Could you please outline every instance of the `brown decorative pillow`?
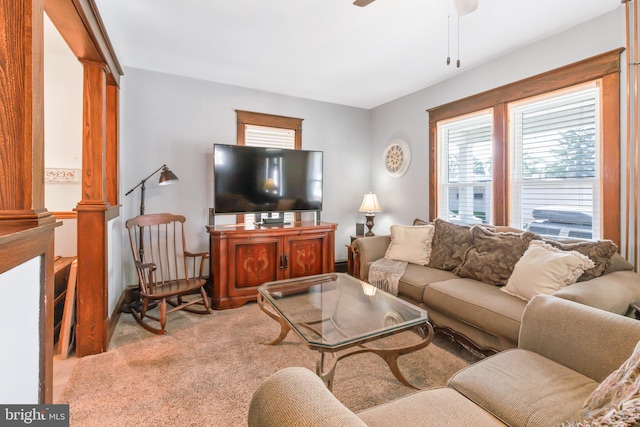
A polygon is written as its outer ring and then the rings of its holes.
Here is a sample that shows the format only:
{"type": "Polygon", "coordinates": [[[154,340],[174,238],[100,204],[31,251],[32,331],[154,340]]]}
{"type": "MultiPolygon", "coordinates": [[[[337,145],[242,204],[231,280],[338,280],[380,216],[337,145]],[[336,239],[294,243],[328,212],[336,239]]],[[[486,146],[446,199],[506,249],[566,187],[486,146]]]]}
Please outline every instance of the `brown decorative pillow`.
{"type": "Polygon", "coordinates": [[[471,226],[454,224],[438,218],[434,221],[435,229],[432,244],[432,249],[428,266],[434,268],[451,271],[458,267],[463,262],[466,251],[472,246],[473,240],[470,231],[471,226]]]}
{"type": "Polygon", "coordinates": [[[590,241],[570,243],[564,243],[548,239],[543,240],[552,246],[565,251],[575,251],[587,256],[596,264],[593,268],[586,270],[578,280],[578,282],[585,281],[601,276],[610,265],[612,257],[617,253],[617,248],[616,244],[609,240],[590,241]]]}
{"type": "Polygon", "coordinates": [[[426,221],[423,220],[419,218],[415,218],[413,222],[413,226],[417,226],[432,225],[433,223],[426,221]]]}
{"type": "Polygon", "coordinates": [[[475,226],[470,230],[473,238],[473,247],[466,252],[465,262],[454,271],[459,277],[470,278],[494,285],[505,285],[511,275],[516,264],[527,249],[530,242],[538,237],[535,233],[529,232],[518,233],[510,232],[495,232],[480,226],[475,226]]]}

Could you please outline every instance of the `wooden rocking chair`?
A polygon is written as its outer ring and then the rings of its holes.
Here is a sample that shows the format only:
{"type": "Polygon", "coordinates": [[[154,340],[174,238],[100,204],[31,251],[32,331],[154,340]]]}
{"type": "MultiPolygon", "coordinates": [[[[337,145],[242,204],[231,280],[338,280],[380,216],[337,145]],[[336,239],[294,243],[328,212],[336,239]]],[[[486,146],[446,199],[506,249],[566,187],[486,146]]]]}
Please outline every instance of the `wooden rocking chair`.
{"type": "Polygon", "coordinates": [[[140,215],[126,221],[132,251],[139,280],[141,305],[139,312],[135,309],[130,310],[135,319],[142,327],[156,334],[165,334],[166,315],[179,309],[200,314],[211,314],[208,297],[204,289],[206,281],[203,277],[204,262],[209,258],[208,252],[194,253],[186,251],[184,232],[185,216],[164,213],[140,215]],[[149,304],[154,302],[159,302],[159,318],[147,314],[149,304]],[[160,323],[160,328],[153,327],[143,319],[150,318],[160,323]],[[200,309],[192,307],[195,303],[205,306],[200,309]],[[188,300],[184,297],[195,293],[195,300],[192,295],[188,300]],[[167,312],[167,303],[174,307],[167,312]]]}

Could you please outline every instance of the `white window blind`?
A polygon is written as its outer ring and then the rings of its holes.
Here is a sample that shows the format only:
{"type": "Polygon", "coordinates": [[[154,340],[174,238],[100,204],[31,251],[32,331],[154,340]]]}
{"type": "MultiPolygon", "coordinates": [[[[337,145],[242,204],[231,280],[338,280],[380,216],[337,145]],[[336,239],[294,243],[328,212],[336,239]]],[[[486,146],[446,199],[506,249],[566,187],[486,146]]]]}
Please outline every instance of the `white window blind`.
{"type": "MultiPolygon", "coordinates": [[[[245,145],[250,146],[290,149],[295,149],[295,130],[291,129],[277,128],[253,125],[245,125],[245,145]]],[[[284,222],[294,222],[294,212],[286,212],[284,215],[284,222]]],[[[253,214],[245,215],[245,222],[254,222],[253,214]]]]}
{"type": "Polygon", "coordinates": [[[537,233],[549,236],[596,239],[600,237],[599,142],[600,129],[599,122],[600,88],[594,83],[544,97],[510,105],[511,129],[511,225],[518,228],[527,228],[537,233]]]}
{"type": "Polygon", "coordinates": [[[466,224],[487,223],[492,222],[492,111],[484,111],[476,115],[442,122],[438,124],[439,157],[438,162],[439,179],[438,216],[453,222],[466,224]]]}

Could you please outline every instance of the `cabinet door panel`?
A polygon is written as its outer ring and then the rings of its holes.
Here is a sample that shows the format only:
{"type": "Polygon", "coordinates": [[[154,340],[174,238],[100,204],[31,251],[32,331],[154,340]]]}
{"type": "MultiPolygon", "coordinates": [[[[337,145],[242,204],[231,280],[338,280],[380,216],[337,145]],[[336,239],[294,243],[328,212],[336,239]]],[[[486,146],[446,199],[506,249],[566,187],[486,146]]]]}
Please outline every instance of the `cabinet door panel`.
{"type": "Polygon", "coordinates": [[[231,253],[233,273],[231,274],[230,281],[236,289],[249,288],[258,286],[268,281],[278,280],[281,278],[280,267],[280,256],[279,239],[274,239],[267,241],[254,242],[245,239],[232,242],[229,248],[231,253]]]}
{"type": "Polygon", "coordinates": [[[323,260],[325,249],[325,235],[312,235],[310,236],[304,236],[289,238],[285,244],[287,251],[287,265],[288,276],[292,278],[319,274],[323,273],[323,260]]]}

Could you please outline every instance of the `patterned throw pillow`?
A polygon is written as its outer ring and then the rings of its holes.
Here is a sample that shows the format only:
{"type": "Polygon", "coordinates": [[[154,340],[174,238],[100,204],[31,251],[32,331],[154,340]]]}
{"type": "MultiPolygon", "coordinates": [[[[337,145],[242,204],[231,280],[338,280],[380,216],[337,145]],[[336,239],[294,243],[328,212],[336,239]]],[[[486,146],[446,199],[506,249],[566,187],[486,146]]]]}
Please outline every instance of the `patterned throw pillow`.
{"type": "Polygon", "coordinates": [[[432,249],[428,266],[434,268],[451,271],[458,267],[464,260],[465,253],[473,245],[473,239],[470,230],[471,226],[454,224],[438,218],[434,222],[435,228],[432,243],[432,249]]]}
{"type": "Polygon", "coordinates": [[[587,256],[594,262],[595,266],[585,272],[577,281],[586,281],[601,276],[607,269],[610,266],[612,257],[616,254],[618,249],[615,243],[609,240],[589,241],[584,242],[566,243],[545,239],[545,242],[555,247],[564,251],[575,251],[583,254],[587,256]]]}
{"type": "MultiPolygon", "coordinates": [[[[619,418],[632,416],[637,421],[640,417],[640,341],[636,346],[631,356],[615,371],[610,374],[589,396],[582,407],[583,419],[582,424],[579,423],[575,425],[595,425],[602,420],[619,418]]],[[[623,424],[608,424],[604,423],[601,425],[625,425],[623,424]]]]}
{"type": "Polygon", "coordinates": [[[530,242],[538,237],[535,233],[529,232],[518,233],[510,232],[495,232],[480,226],[474,226],[471,230],[473,241],[473,247],[468,250],[463,264],[454,271],[460,277],[473,279],[495,285],[505,285],[511,275],[516,264],[527,249],[530,242]]]}

